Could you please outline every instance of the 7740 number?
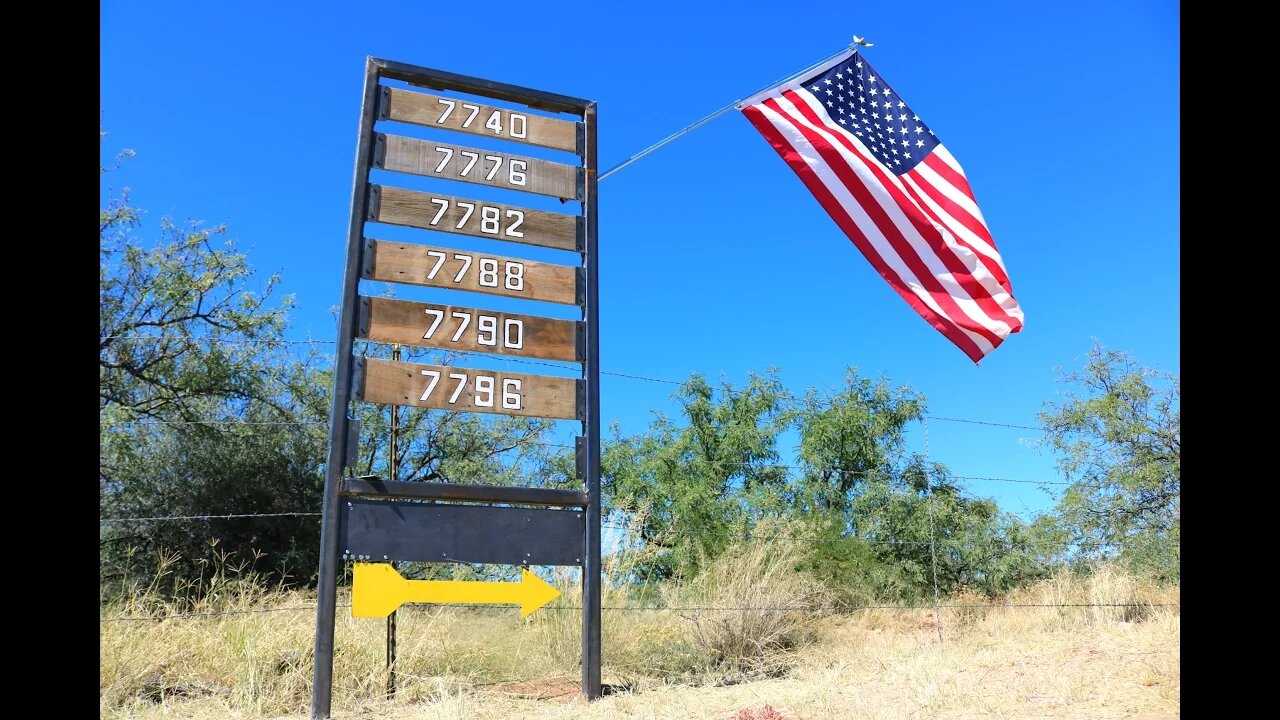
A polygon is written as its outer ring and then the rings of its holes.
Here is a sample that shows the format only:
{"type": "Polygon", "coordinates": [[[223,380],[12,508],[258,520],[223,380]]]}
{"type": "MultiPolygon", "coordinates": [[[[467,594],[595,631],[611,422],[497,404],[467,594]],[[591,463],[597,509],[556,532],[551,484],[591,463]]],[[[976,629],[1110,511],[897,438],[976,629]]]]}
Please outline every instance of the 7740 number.
{"type": "MultiPolygon", "coordinates": [[[[527,139],[527,116],[516,113],[509,113],[505,130],[510,137],[521,139],[527,139]]],[[[489,117],[484,123],[484,127],[492,131],[497,135],[501,135],[504,129],[501,110],[493,110],[489,117]]],[[[462,112],[469,112],[468,116],[461,122],[461,127],[468,128],[476,118],[480,110],[480,106],[468,103],[461,103],[462,112]]],[[[445,110],[435,122],[443,124],[459,104],[453,100],[442,98],[437,103],[447,106],[445,110]]]]}

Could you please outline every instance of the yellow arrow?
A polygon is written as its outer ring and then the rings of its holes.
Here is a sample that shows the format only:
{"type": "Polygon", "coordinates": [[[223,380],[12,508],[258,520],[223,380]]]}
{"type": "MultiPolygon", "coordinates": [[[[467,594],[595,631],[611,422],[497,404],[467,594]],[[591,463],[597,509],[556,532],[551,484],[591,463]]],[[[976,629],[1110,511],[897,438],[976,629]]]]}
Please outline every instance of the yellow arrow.
{"type": "Polygon", "coordinates": [[[391,565],[384,563],[355,563],[352,603],[353,617],[385,617],[405,603],[519,605],[522,619],[561,595],[558,590],[527,569],[523,569],[521,582],[439,581],[406,580],[391,565]]]}

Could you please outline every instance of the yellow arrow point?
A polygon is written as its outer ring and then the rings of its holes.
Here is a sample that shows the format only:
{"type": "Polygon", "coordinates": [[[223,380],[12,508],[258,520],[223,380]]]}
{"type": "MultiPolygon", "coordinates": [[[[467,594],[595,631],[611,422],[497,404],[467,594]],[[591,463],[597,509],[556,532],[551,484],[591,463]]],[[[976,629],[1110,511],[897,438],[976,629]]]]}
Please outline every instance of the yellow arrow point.
{"type": "Polygon", "coordinates": [[[354,563],[354,576],[352,600],[352,616],[357,617],[386,617],[403,603],[407,593],[408,583],[390,564],[380,563],[354,563]]]}
{"type": "Polygon", "coordinates": [[[522,577],[520,586],[521,604],[521,617],[524,618],[560,596],[560,591],[555,587],[547,583],[536,574],[527,569],[522,569],[522,577]]]}

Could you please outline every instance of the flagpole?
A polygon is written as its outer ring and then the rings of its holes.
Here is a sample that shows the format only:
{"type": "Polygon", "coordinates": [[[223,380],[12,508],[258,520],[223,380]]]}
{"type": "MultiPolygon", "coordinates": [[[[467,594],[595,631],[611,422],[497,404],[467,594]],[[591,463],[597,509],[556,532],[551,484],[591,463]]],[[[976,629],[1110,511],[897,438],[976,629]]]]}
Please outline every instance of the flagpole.
{"type": "Polygon", "coordinates": [[[798,71],[782,78],[717,110],[633,155],[621,163],[601,174],[597,181],[602,181],[611,175],[653,152],[737,107],[747,99],[776,86],[786,83],[817,68],[858,45],[867,44],[855,35],[855,40],[849,45],[798,71]]]}

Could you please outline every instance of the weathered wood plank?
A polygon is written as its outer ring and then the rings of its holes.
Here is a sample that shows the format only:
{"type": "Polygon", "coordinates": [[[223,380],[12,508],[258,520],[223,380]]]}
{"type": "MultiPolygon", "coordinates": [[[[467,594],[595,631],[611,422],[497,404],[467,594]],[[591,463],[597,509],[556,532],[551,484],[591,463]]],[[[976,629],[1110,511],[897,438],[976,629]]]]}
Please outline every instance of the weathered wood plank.
{"type": "Polygon", "coordinates": [[[580,419],[577,400],[579,379],[391,361],[372,358],[359,358],[357,364],[353,393],[357,400],[379,404],[409,406],[458,411],[564,419],[580,419]]]}
{"type": "Polygon", "coordinates": [[[428,193],[372,184],[371,191],[374,198],[372,220],[379,222],[567,250],[578,250],[578,217],[571,215],[542,211],[486,201],[472,200],[434,192],[428,193]]]}
{"type": "Polygon", "coordinates": [[[363,278],[372,280],[461,290],[526,299],[573,305],[578,303],[578,268],[476,252],[382,240],[367,240],[364,255],[363,278]]]}
{"type": "Polygon", "coordinates": [[[514,154],[433,141],[428,141],[381,133],[377,135],[379,149],[375,156],[375,166],[386,170],[447,179],[551,196],[568,200],[578,198],[578,167],[514,154]]]}
{"type": "Polygon", "coordinates": [[[455,350],[577,362],[577,323],[573,321],[439,304],[363,297],[357,329],[359,337],[385,343],[395,343],[455,350]]]}
{"type": "Polygon", "coordinates": [[[389,87],[384,87],[380,109],[380,119],[440,128],[577,153],[577,136],[580,123],[542,116],[465,100],[389,87]]]}

